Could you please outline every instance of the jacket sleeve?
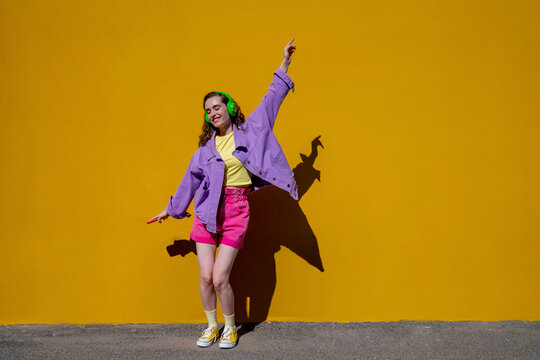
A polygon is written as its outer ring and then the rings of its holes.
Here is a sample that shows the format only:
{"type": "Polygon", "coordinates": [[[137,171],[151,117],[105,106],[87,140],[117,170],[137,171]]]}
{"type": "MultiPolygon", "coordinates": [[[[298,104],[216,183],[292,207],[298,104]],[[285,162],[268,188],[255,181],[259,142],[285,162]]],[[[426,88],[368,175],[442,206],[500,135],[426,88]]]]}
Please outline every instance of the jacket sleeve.
{"type": "Polygon", "coordinates": [[[166,208],[167,213],[174,218],[179,219],[191,216],[186,211],[194,196],[196,191],[204,178],[204,173],[199,165],[199,153],[198,151],[192,156],[187,170],[183,177],[179,186],[178,187],[175,195],[170,197],[170,200],[166,208]]]}
{"type": "Polygon", "coordinates": [[[258,127],[263,126],[269,126],[272,130],[276,119],[278,111],[289,90],[291,90],[294,94],[294,83],[290,77],[280,68],[274,72],[274,77],[272,83],[270,84],[268,93],[264,96],[260,104],[248,118],[252,123],[258,127]]]}

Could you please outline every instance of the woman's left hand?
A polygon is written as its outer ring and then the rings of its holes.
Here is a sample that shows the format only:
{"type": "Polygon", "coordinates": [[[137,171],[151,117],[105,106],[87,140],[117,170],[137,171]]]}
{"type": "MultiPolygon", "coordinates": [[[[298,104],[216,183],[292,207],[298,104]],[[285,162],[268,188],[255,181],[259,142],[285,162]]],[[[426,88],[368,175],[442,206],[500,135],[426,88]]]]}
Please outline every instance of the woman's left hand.
{"type": "Polygon", "coordinates": [[[287,63],[288,64],[290,64],[292,55],[296,49],[296,45],[294,45],[291,43],[295,40],[294,38],[285,46],[284,51],[284,57],[283,61],[287,63]]]}

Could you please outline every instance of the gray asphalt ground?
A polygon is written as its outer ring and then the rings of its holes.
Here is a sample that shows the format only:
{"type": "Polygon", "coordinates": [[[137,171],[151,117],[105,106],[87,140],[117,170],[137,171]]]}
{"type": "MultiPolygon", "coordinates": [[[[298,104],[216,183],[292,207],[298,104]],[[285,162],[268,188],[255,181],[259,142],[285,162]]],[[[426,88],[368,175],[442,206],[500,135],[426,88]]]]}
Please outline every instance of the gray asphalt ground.
{"type": "Polygon", "coordinates": [[[85,359],[243,359],[472,359],[540,359],[540,322],[511,321],[495,322],[436,322],[401,321],[397,322],[355,323],[339,323],[267,322],[255,326],[245,325],[243,329],[239,328],[240,338],[236,348],[227,350],[221,349],[215,344],[205,349],[196,347],[195,342],[205,325],[189,324],[63,325],[18,325],[0,326],[0,359],[68,359],[72,360],[85,359]]]}

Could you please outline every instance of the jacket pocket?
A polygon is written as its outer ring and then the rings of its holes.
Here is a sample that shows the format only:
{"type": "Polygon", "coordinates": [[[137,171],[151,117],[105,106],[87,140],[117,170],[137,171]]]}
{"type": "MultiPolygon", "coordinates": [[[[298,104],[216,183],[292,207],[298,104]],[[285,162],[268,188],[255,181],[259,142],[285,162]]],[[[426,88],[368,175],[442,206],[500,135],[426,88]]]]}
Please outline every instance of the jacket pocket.
{"type": "Polygon", "coordinates": [[[281,151],[280,151],[273,157],[272,162],[274,165],[278,165],[281,163],[286,162],[286,159],[283,152],[281,151]]]}
{"type": "Polygon", "coordinates": [[[283,176],[290,177],[292,173],[292,172],[289,165],[283,152],[279,152],[274,158],[272,162],[272,166],[277,173],[282,175],[283,176]]]}

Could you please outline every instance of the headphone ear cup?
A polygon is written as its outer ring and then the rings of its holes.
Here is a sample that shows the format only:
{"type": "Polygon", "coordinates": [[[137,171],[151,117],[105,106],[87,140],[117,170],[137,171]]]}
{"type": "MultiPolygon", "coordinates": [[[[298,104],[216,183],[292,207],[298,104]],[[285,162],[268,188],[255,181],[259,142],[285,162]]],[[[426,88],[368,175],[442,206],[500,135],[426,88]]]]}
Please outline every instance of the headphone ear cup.
{"type": "Polygon", "coordinates": [[[205,118],[206,122],[211,123],[208,117],[208,115],[205,111],[205,118]]]}
{"type": "Polygon", "coordinates": [[[232,99],[229,98],[229,101],[227,105],[228,111],[231,116],[235,116],[236,115],[235,104],[232,100],[232,99]]]}

